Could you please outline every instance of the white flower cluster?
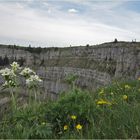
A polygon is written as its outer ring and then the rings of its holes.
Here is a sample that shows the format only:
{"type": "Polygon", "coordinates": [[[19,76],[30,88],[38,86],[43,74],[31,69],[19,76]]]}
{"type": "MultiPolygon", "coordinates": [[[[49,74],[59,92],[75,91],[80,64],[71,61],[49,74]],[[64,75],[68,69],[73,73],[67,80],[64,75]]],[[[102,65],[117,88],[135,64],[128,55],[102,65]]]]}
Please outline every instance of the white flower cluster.
{"type": "Polygon", "coordinates": [[[7,68],[0,70],[0,74],[3,76],[12,76],[12,77],[16,76],[13,70],[9,69],[10,68],[7,68]]]}
{"type": "Polygon", "coordinates": [[[12,69],[6,68],[1,70],[0,69],[0,74],[4,77],[5,81],[5,83],[1,86],[6,87],[10,87],[8,86],[12,87],[15,87],[16,85],[15,77],[16,77],[15,71],[12,69]]]}
{"type": "Polygon", "coordinates": [[[35,82],[42,82],[42,81],[39,77],[38,75],[31,75],[30,78],[26,79],[26,84],[29,85],[33,84],[35,82]]]}
{"type": "Polygon", "coordinates": [[[7,68],[0,70],[0,74],[5,77],[5,76],[14,77],[16,76],[15,71],[18,71],[16,70],[21,69],[18,63],[16,62],[12,62],[14,63],[10,64],[12,68],[11,69],[7,68]]]}
{"type": "Polygon", "coordinates": [[[16,62],[12,62],[14,63],[10,64],[12,68],[12,70],[16,71],[21,69],[20,65],[16,62]]]}
{"type": "Polygon", "coordinates": [[[32,88],[30,87],[34,87],[39,83],[37,82],[41,82],[43,81],[39,78],[38,74],[37,76],[36,73],[31,69],[26,67],[21,71],[20,75],[24,76],[26,80],[26,85],[27,83],[28,87],[32,88]]]}
{"type": "MultiPolygon", "coordinates": [[[[6,82],[2,85],[5,87],[10,87],[8,86],[15,87],[16,85],[16,83],[17,73],[18,75],[17,70],[20,70],[21,69],[20,65],[16,62],[11,63],[13,64],[9,64],[11,65],[11,69],[7,68],[0,70],[0,74],[4,77],[5,81],[6,82]]],[[[37,82],[42,82],[42,81],[39,77],[32,69],[25,67],[19,74],[23,76],[26,80],[26,84],[30,87],[34,87],[39,83],[37,82]]]]}
{"type": "Polygon", "coordinates": [[[27,68],[25,67],[21,72],[20,74],[25,77],[28,77],[32,74],[36,74],[34,71],[29,68],[27,68]]]}
{"type": "Polygon", "coordinates": [[[39,78],[38,74],[37,76],[36,74],[32,69],[28,68],[25,67],[21,72],[20,75],[24,76],[26,79],[26,83],[28,86],[28,87],[32,88],[30,87],[35,87],[36,86],[38,82],[42,82],[43,81],[39,78]]]}

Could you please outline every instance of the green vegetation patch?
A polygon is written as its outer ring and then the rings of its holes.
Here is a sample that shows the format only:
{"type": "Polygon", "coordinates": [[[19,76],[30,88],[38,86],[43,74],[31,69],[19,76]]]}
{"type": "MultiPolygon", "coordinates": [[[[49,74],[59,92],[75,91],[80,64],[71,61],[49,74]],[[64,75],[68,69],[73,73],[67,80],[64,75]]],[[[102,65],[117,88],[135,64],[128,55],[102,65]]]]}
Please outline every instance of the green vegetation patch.
{"type": "MultiPolygon", "coordinates": [[[[15,139],[19,138],[30,139],[46,139],[63,139],[77,139],[75,138],[84,139],[140,139],[140,78],[137,80],[125,82],[115,82],[105,87],[100,88],[94,92],[88,92],[80,89],[76,87],[75,82],[76,78],[75,76],[71,76],[66,79],[72,85],[70,91],[66,93],[62,93],[58,100],[54,101],[41,101],[36,98],[37,97],[33,98],[27,103],[20,107],[14,98],[13,93],[11,97],[14,102],[10,102],[15,105],[16,104],[10,113],[6,114],[0,122],[0,138],[4,139],[7,138],[11,138],[15,139]]],[[[17,63],[13,63],[11,68],[17,68],[17,63]]],[[[28,78],[27,83],[33,81],[28,78]]],[[[9,83],[13,88],[13,83],[9,83]]],[[[36,89],[38,87],[31,87],[36,89]]],[[[33,92],[36,96],[34,89],[33,92]]],[[[29,74],[28,72],[24,74],[29,74]]]]}

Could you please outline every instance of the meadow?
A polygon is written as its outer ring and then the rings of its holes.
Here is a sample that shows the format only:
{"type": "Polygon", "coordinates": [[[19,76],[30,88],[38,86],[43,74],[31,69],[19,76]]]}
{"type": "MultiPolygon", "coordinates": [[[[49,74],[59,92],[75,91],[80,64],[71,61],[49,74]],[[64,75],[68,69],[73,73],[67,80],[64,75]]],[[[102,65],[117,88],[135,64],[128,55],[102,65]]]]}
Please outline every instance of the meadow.
{"type": "Polygon", "coordinates": [[[59,98],[55,102],[47,99],[43,101],[38,100],[38,95],[36,91],[40,90],[39,89],[39,83],[43,81],[39,77],[34,71],[29,68],[20,68],[18,63],[14,62],[11,64],[11,68],[6,68],[0,71],[5,81],[2,86],[9,89],[11,97],[11,102],[10,111],[4,115],[2,120],[0,122],[0,138],[3,139],[54,139],[140,139],[140,78],[135,80],[120,82],[115,81],[112,84],[98,89],[94,92],[90,92],[79,88],[74,85],[74,81],[76,80],[76,76],[71,76],[66,79],[71,85],[71,90],[66,93],[61,93],[59,98]],[[26,105],[19,105],[17,100],[18,96],[15,91],[19,88],[19,83],[18,76],[25,78],[25,82],[27,85],[29,93],[29,97],[26,105]]]}

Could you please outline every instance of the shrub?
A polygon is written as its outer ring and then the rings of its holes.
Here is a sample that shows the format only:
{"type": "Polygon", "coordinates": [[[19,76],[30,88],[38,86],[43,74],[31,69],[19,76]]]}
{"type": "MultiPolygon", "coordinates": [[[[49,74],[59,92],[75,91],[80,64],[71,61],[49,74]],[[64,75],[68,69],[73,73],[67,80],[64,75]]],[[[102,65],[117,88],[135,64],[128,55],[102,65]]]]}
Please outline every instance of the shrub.
{"type": "Polygon", "coordinates": [[[80,131],[80,132],[93,123],[93,116],[92,116],[94,108],[93,102],[91,97],[89,94],[78,89],[74,89],[76,90],[73,90],[67,94],[61,97],[55,102],[49,104],[46,109],[46,119],[50,122],[52,123],[54,132],[56,137],[58,137],[67,134],[66,132],[69,132],[69,137],[70,139],[70,135],[74,134],[80,131]]]}

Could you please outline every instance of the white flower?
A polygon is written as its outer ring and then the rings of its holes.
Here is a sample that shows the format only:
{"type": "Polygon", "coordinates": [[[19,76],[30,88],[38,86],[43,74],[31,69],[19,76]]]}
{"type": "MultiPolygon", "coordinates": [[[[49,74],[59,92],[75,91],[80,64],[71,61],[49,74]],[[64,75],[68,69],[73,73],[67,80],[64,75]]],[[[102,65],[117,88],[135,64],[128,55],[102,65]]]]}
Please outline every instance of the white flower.
{"type": "Polygon", "coordinates": [[[7,68],[0,70],[0,74],[3,76],[12,76],[12,77],[16,76],[13,70],[9,69],[10,68],[7,68]]]}
{"type": "Polygon", "coordinates": [[[34,84],[38,82],[42,82],[42,81],[39,77],[38,75],[31,75],[30,78],[26,79],[26,84],[29,85],[34,84]]]}
{"type": "Polygon", "coordinates": [[[4,84],[1,85],[4,87],[8,86],[8,82],[6,80],[4,84]]]}
{"type": "Polygon", "coordinates": [[[27,76],[29,76],[31,74],[35,74],[35,72],[29,68],[27,68],[25,67],[21,72],[20,74],[26,77],[27,76]]]}
{"type": "Polygon", "coordinates": [[[15,71],[19,69],[21,69],[19,64],[16,62],[12,62],[14,63],[10,64],[13,70],[15,71]]]}
{"type": "Polygon", "coordinates": [[[29,78],[30,79],[26,79],[26,84],[29,85],[33,82],[33,79],[29,78]]]}
{"type": "Polygon", "coordinates": [[[31,77],[34,81],[41,82],[43,81],[38,77],[40,76],[37,75],[31,75],[31,77]]]}

